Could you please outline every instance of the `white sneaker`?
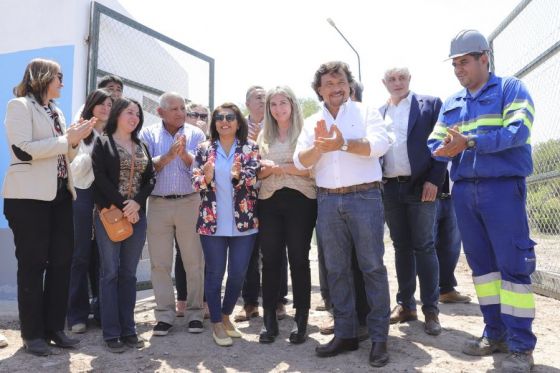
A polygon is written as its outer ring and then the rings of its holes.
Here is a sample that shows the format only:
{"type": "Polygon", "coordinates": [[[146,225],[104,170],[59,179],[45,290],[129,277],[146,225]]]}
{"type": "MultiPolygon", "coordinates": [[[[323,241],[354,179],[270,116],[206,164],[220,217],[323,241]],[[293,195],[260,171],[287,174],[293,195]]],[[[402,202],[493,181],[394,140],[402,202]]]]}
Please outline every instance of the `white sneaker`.
{"type": "Polygon", "coordinates": [[[8,346],[8,342],[6,337],[2,334],[0,332],[0,348],[2,348],[8,346]]]}
{"type": "Polygon", "coordinates": [[[80,334],[85,333],[87,328],[85,323],[76,323],[78,324],[74,324],[71,328],[71,332],[76,334],[80,334]]]}

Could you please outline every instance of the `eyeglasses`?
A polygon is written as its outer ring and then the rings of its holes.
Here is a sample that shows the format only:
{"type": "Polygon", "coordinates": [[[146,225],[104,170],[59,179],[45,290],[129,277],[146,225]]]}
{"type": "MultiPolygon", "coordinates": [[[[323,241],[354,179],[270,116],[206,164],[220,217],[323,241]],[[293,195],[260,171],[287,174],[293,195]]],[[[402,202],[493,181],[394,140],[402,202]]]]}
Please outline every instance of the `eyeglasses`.
{"type": "Polygon", "coordinates": [[[217,121],[222,121],[226,120],[228,122],[232,122],[237,119],[236,118],[235,114],[225,114],[227,115],[221,114],[216,114],[213,118],[217,121]]]}
{"type": "Polygon", "coordinates": [[[207,120],[208,116],[208,114],[199,113],[193,112],[189,112],[188,114],[187,112],[187,116],[191,118],[200,118],[202,120],[207,120]]]}
{"type": "Polygon", "coordinates": [[[61,83],[62,83],[63,79],[63,74],[59,72],[59,73],[56,74],[56,75],[61,83]]]}

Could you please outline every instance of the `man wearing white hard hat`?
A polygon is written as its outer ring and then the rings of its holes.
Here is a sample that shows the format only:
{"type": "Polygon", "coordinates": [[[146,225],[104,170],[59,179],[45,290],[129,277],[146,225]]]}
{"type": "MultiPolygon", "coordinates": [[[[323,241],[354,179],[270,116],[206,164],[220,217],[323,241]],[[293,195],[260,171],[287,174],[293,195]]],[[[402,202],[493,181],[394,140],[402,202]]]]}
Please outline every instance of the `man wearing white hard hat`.
{"type": "Polygon", "coordinates": [[[449,55],[457,78],[464,89],[448,98],[442,107],[437,123],[428,140],[428,146],[436,159],[452,159],[451,178],[455,183],[452,196],[466,256],[473,273],[473,279],[485,325],[482,337],[468,342],[463,349],[465,354],[481,356],[499,352],[510,352],[502,362],[502,370],[509,372],[529,372],[534,364],[532,354],[537,340],[531,329],[535,313],[535,306],[530,277],[536,266],[534,243],[530,238],[526,209],[526,178],[533,170],[530,141],[534,112],[532,99],[523,83],[515,77],[498,77],[489,71],[490,48],[485,37],[476,30],[463,30],[452,41],[449,55]]]}

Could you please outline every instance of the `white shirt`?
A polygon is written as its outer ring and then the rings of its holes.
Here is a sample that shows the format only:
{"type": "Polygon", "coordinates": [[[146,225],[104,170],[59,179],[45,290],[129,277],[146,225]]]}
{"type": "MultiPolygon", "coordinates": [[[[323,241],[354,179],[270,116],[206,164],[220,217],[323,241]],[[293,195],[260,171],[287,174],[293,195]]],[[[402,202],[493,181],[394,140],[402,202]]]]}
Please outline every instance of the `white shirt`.
{"type": "Polygon", "coordinates": [[[349,100],[340,107],[337,118],[333,118],[323,102],[322,110],[307,119],[299,136],[293,159],[295,166],[301,170],[307,169],[299,161],[299,153],[312,147],[315,138],[314,131],[317,121],[324,119],[328,130],[335,122],[345,139],[352,140],[364,138],[369,141],[370,153],[367,157],[338,150],[323,154],[314,166],[317,187],[336,188],[356,185],[382,180],[382,173],[379,159],[386,152],[392,142],[386,130],[386,126],[377,109],[366,106],[360,103],[349,100]]]}
{"type": "Polygon", "coordinates": [[[412,92],[409,92],[408,96],[395,105],[389,102],[385,116],[385,120],[388,126],[388,130],[394,136],[395,141],[384,156],[383,169],[383,176],[390,178],[400,176],[411,176],[411,168],[408,156],[407,144],[408,128],[410,113],[412,96],[412,92]]]}
{"type": "Polygon", "coordinates": [[[70,164],[71,172],[75,188],[84,189],[88,189],[92,184],[94,180],[94,176],[92,166],[92,161],[91,154],[96,140],[99,135],[95,129],[91,132],[95,135],[89,145],[85,144],[83,140],[80,143],[77,154],[70,164]]]}

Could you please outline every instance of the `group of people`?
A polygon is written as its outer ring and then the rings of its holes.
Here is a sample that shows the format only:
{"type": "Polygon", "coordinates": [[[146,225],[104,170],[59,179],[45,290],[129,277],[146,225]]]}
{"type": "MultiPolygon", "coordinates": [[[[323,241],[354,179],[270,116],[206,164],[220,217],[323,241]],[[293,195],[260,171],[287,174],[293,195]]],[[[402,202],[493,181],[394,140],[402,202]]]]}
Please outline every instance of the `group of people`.
{"type": "Polygon", "coordinates": [[[5,214],[14,235],[18,265],[18,300],[22,339],[28,352],[47,356],[49,343],[62,347],[74,347],[79,341],[64,334],[65,320],[72,333],[85,333],[90,310],[88,285],[91,257],[97,251],[99,271],[92,270],[91,293],[100,297],[98,314],[106,346],[112,353],[145,346],[135,327],[136,269],[147,237],[156,307],[153,336],[166,336],[180,315],[186,318],[189,333],[202,333],[206,306],[215,344],[228,347],[242,335],[233,323],[258,316],[258,291],[262,291],[263,323],[258,342],[272,344],[279,333],[278,319],[285,316],[288,271],[290,267],[295,315],[289,341],[294,345],[306,342],[311,290],[309,251],[314,228],[317,236],[323,307],[332,310],[334,338],[316,348],[316,356],[327,357],[358,349],[361,332],[371,339],[370,366],[387,365],[389,324],[417,320],[415,293],[418,276],[425,332],[435,336],[441,333],[438,302],[467,302],[471,299],[457,292],[453,274],[462,241],[485,322],[483,337],[468,342],[462,351],[473,356],[509,351],[502,364],[503,370],[530,371],[536,339],[531,330],[535,307],[529,277],[535,268],[534,242],[530,240],[525,207],[525,177],[531,173],[530,133],[534,112],[532,101],[522,82],[514,78],[499,78],[489,71],[489,45],[477,30],[464,30],[453,38],[449,56],[463,90],[446,100],[410,92],[411,75],[407,67],[390,67],[382,80],[391,97],[378,110],[361,103],[361,87],[345,63],[337,61],[321,64],[311,83],[321,104],[318,112],[305,121],[298,100],[287,85],[268,90],[255,85],[247,91],[247,119],[233,102],[221,104],[211,111],[172,92],[162,94],[157,112],[162,121],[143,128],[143,111],[137,100],[122,97],[123,83],[116,77],[105,77],[89,96],[75,123],[66,128],[64,117],[54,103],[63,85],[61,67],[54,61],[39,59],[31,61],[7,108],[6,124],[11,160],[4,184],[5,214]],[[99,216],[103,209],[117,207],[134,228],[131,236],[115,243],[109,236],[99,216]],[[385,221],[394,245],[398,288],[395,308],[391,311],[383,238],[385,221]],[[230,319],[241,293],[245,303],[241,313],[230,319]],[[451,161],[452,196],[446,164],[451,161]],[[175,261],[176,300],[171,272],[175,261]],[[227,280],[222,298],[222,283],[227,268],[227,280]]]}

